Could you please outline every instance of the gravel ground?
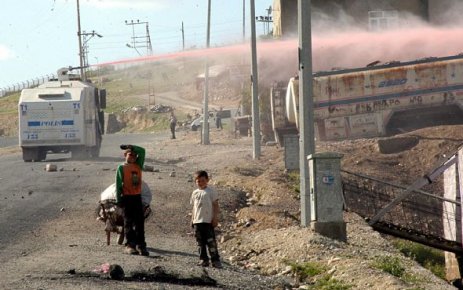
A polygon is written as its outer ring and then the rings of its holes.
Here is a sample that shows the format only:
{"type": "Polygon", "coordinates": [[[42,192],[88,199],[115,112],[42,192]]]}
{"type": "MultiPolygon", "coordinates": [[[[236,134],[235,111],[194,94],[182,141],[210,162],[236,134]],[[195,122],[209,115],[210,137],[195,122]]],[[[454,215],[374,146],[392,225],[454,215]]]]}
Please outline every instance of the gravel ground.
{"type": "Polygon", "coordinates": [[[311,279],[300,282],[288,265],[294,263],[316,262],[326,267],[326,273],[346,287],[337,289],[455,289],[397,251],[379,234],[375,232],[360,218],[353,214],[346,213],[348,239],[346,243],[329,239],[299,226],[299,203],[288,183],[288,177],[283,168],[283,149],[275,147],[263,147],[261,160],[252,160],[252,139],[248,137],[235,139],[226,131],[213,131],[211,133],[211,145],[201,146],[199,132],[178,131],[176,140],[165,139],[139,144],[147,147],[148,161],[158,172],[145,172],[144,179],[154,192],[152,205],[153,215],[146,221],[146,235],[150,257],[129,256],[122,253],[122,247],[113,242],[108,247],[105,243],[104,226],[94,215],[99,194],[113,179],[115,166],[119,160],[86,162],[75,165],[77,170],[94,170],[100,183],[87,185],[83,179],[82,193],[72,197],[58,219],[50,220],[40,228],[24,235],[16,245],[8,246],[8,254],[11,258],[0,266],[3,276],[0,283],[2,289],[213,289],[289,289],[293,288],[308,289],[317,282],[311,279]],[[198,258],[190,224],[189,196],[194,188],[190,175],[197,169],[207,169],[212,175],[211,184],[220,192],[221,223],[218,229],[219,248],[224,264],[224,269],[204,268],[196,266],[198,258]],[[372,266],[376,258],[396,257],[405,268],[408,279],[395,277],[372,266]],[[100,270],[104,264],[121,265],[127,277],[121,281],[112,280],[100,270]]]}

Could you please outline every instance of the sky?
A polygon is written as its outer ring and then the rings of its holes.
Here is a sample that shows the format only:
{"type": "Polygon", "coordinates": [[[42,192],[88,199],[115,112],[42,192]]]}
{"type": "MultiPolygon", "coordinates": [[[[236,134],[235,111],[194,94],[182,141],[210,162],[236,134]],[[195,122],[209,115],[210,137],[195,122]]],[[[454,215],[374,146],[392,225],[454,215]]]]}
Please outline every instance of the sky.
{"type": "MultiPolygon", "coordinates": [[[[139,57],[148,51],[140,46],[137,50],[126,45],[132,43],[132,36],[141,37],[146,36],[146,24],[127,25],[125,21],[147,22],[154,55],[160,55],[181,51],[183,47],[181,27],[184,23],[185,48],[204,48],[206,44],[208,0],[80,0],[80,12],[81,32],[90,33],[94,31],[104,37],[87,37],[89,65],[139,57]]],[[[59,68],[79,65],[79,50],[77,16],[77,0],[3,0],[0,13],[0,89],[18,83],[56,73],[59,68]]],[[[211,24],[210,41],[211,47],[227,45],[241,41],[243,37],[243,1],[235,0],[211,0],[211,24]]],[[[255,0],[255,16],[265,16],[273,0],[255,0]]],[[[245,34],[248,39],[250,35],[249,0],[246,0],[245,34]]],[[[264,23],[256,23],[257,36],[264,33],[264,23]]]]}
{"type": "MultiPolygon", "coordinates": [[[[88,60],[90,65],[102,65],[110,63],[128,63],[140,61],[146,56],[146,48],[129,48],[133,36],[146,37],[146,25],[127,25],[125,21],[148,22],[153,52],[152,60],[189,55],[201,57],[205,54],[207,23],[207,0],[80,0],[81,31],[88,33],[94,31],[104,37],[87,38],[89,50],[88,60]],[[184,26],[186,52],[179,54],[182,49],[182,21],[184,26]]],[[[316,9],[312,10],[312,65],[314,71],[342,68],[362,67],[372,62],[409,61],[422,58],[449,56],[463,53],[463,21],[460,16],[463,12],[463,3],[455,1],[455,4],[440,12],[441,23],[430,23],[411,15],[401,14],[399,25],[395,28],[383,31],[371,31],[360,25],[340,8],[329,17],[316,9]]],[[[77,0],[3,0],[0,14],[0,89],[55,73],[59,68],[79,65],[79,46],[77,34],[77,0]]],[[[246,42],[243,43],[243,0],[211,0],[211,48],[207,53],[216,54],[223,58],[228,54],[250,55],[250,31],[249,0],[245,0],[246,8],[246,42]]],[[[297,56],[298,38],[281,41],[257,41],[257,53],[259,64],[259,80],[269,83],[288,79],[298,72],[297,56]]],[[[255,16],[266,16],[274,0],[255,0],[255,16]]],[[[256,26],[257,36],[265,33],[264,23],[258,22],[256,26]]]]}

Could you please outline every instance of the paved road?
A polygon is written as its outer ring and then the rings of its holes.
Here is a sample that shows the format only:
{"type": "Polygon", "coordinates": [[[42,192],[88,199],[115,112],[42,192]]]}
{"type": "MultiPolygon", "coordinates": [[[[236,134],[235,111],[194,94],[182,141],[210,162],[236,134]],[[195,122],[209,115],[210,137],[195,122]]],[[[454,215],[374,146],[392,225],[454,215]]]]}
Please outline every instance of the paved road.
{"type": "MultiPolygon", "coordinates": [[[[48,154],[46,162],[27,163],[23,162],[19,151],[0,154],[0,258],[0,263],[10,256],[6,253],[1,253],[8,245],[21,238],[26,238],[43,222],[54,218],[84,190],[89,191],[101,192],[102,185],[101,178],[97,173],[104,168],[114,168],[122,159],[118,145],[134,143],[141,144],[156,140],[156,138],[167,138],[164,133],[155,134],[123,134],[106,135],[103,141],[100,159],[89,161],[70,161],[70,154],[48,154]],[[62,172],[47,172],[43,169],[47,163],[55,163],[62,172]]],[[[15,146],[18,140],[11,138],[2,138],[1,146],[15,146]]],[[[113,181],[109,179],[102,184],[109,184],[113,181]]]]}

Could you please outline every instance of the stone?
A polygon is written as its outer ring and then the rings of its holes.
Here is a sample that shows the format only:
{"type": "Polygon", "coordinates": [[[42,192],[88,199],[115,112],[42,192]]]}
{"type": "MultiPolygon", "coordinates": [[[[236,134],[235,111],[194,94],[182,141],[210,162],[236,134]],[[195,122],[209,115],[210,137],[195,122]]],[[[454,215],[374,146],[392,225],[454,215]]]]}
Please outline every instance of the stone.
{"type": "Polygon", "coordinates": [[[154,167],[150,165],[144,165],[144,171],[153,172],[154,171],[154,167]]]}
{"type": "Polygon", "coordinates": [[[120,265],[116,264],[111,264],[109,270],[109,275],[111,279],[116,280],[123,280],[125,276],[124,270],[123,269],[120,265]]]}
{"type": "Polygon", "coordinates": [[[57,170],[57,166],[53,164],[46,164],[45,170],[48,172],[56,172],[57,170]]]}

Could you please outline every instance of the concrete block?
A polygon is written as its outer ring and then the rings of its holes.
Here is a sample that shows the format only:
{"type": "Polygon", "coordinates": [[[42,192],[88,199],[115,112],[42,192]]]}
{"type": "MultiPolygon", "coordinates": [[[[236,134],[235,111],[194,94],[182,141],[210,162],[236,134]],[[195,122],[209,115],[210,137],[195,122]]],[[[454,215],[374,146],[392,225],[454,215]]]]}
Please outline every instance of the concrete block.
{"type": "Polygon", "coordinates": [[[322,222],[312,221],[310,225],[311,225],[311,229],[320,234],[329,238],[334,239],[345,242],[347,241],[346,223],[344,222],[322,222]]]}

